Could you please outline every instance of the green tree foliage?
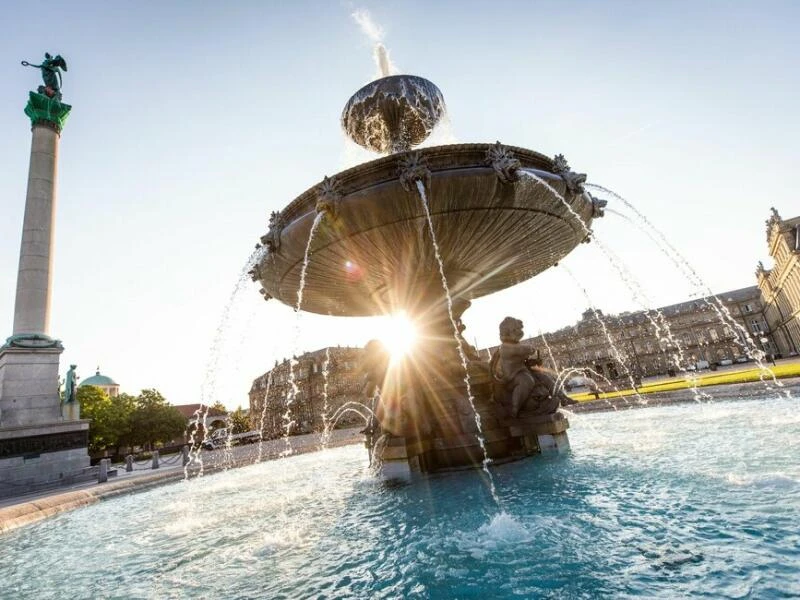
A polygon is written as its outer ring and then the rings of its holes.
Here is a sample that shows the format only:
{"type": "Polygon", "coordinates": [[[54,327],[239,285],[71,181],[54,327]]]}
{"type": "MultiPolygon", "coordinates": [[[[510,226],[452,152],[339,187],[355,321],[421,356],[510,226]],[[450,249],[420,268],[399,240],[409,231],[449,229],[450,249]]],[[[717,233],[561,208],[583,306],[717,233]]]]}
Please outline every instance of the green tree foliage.
{"type": "Polygon", "coordinates": [[[240,405],[230,416],[230,422],[233,435],[234,434],[243,433],[249,431],[251,428],[249,417],[240,405]]]}
{"type": "Polygon", "coordinates": [[[105,391],[95,386],[87,385],[78,387],[76,396],[81,408],[81,418],[90,419],[89,434],[89,451],[95,453],[115,443],[115,433],[111,418],[112,410],[111,400],[105,391]]]}
{"type": "Polygon", "coordinates": [[[138,397],[123,393],[111,398],[100,388],[93,386],[79,386],[77,398],[81,405],[81,417],[91,420],[89,432],[89,448],[92,454],[113,447],[118,453],[122,447],[145,446],[152,448],[154,444],[166,442],[184,433],[185,419],[176,408],[168,404],[166,400],[157,390],[145,389],[138,397]]]}
{"type": "Polygon", "coordinates": [[[182,414],[174,407],[168,404],[166,400],[156,389],[145,389],[136,399],[131,421],[131,437],[136,445],[145,445],[151,448],[158,442],[164,443],[182,434],[185,428],[185,420],[182,414]]]}
{"type": "Polygon", "coordinates": [[[220,401],[216,401],[213,405],[209,407],[209,415],[224,415],[228,413],[228,411],[224,404],[223,405],[220,401]]]}
{"type": "Polygon", "coordinates": [[[129,394],[123,393],[111,398],[112,410],[111,421],[111,427],[116,434],[116,439],[113,444],[116,449],[116,453],[119,454],[122,447],[130,447],[134,445],[132,433],[132,417],[136,407],[136,397],[129,394]]]}

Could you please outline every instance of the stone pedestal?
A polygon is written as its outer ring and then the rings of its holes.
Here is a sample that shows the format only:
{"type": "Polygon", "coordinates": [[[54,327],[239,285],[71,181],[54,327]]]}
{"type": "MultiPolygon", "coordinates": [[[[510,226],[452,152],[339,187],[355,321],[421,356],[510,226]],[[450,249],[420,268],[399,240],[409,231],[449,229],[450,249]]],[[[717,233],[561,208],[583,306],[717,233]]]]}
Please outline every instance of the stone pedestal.
{"type": "Polygon", "coordinates": [[[47,348],[27,348],[8,345],[0,348],[0,428],[32,425],[42,423],[63,421],[59,391],[59,357],[64,348],[59,344],[47,348]]]}
{"type": "MultiPolygon", "coordinates": [[[[465,395],[465,390],[452,385],[426,389],[427,399],[424,412],[426,427],[409,427],[405,436],[382,433],[382,439],[374,444],[376,458],[381,464],[380,474],[387,479],[412,480],[416,474],[468,468],[481,468],[485,455],[495,464],[517,460],[536,455],[559,453],[569,450],[567,431],[570,422],[559,412],[544,415],[523,411],[515,418],[505,416],[505,409],[494,400],[491,377],[474,363],[470,371],[471,387],[475,411],[465,395]],[[480,441],[475,412],[480,416],[482,437],[480,441]]],[[[367,447],[373,448],[372,440],[367,440],[367,447]]]]}
{"type": "Polygon", "coordinates": [[[0,427],[0,497],[20,495],[38,489],[58,484],[65,484],[92,478],[94,473],[89,464],[89,458],[87,453],[89,421],[72,421],[70,422],[54,422],[15,427],[0,427]]]}

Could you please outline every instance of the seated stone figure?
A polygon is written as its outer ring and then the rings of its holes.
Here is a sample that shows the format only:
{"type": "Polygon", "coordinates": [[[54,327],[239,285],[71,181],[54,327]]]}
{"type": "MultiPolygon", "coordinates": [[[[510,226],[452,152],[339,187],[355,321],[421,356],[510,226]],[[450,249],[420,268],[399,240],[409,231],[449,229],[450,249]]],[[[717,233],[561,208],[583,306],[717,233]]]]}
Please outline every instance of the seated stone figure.
{"type": "Polygon", "coordinates": [[[553,386],[555,378],[539,365],[530,366],[534,349],[530,345],[520,343],[523,337],[523,322],[507,316],[501,323],[499,328],[501,345],[492,358],[491,367],[494,378],[502,384],[506,403],[510,402],[510,416],[516,419],[523,410],[529,414],[545,415],[555,413],[559,406],[561,398],[559,393],[554,393],[553,386]]]}

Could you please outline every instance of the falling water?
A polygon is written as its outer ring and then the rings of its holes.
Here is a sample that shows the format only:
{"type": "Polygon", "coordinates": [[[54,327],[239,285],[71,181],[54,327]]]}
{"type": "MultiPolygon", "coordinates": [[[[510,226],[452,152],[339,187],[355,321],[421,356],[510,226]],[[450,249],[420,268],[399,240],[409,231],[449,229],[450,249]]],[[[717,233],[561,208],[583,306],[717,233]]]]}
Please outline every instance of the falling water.
{"type": "Polygon", "coordinates": [[[184,476],[188,478],[190,465],[199,465],[198,477],[203,475],[202,443],[206,441],[208,434],[206,420],[210,406],[215,402],[217,393],[216,379],[218,375],[220,359],[222,355],[224,338],[235,312],[235,308],[251,284],[250,271],[263,257],[268,249],[258,246],[251,254],[242,268],[222,314],[214,336],[205,371],[205,376],[200,393],[200,407],[194,412],[193,417],[196,423],[202,423],[203,430],[201,441],[197,441],[197,427],[190,433],[188,445],[190,449],[189,460],[184,468],[184,476]]]}
{"type": "Polygon", "coordinates": [[[548,353],[550,359],[551,365],[552,363],[554,371],[559,371],[559,368],[557,362],[550,346],[544,334],[540,328],[539,335],[548,353]]]}
{"type": "MultiPolygon", "coordinates": [[[[644,310],[644,314],[653,327],[656,337],[660,340],[665,340],[678,350],[678,356],[671,359],[682,373],[686,373],[684,353],[679,341],[673,334],[666,319],[660,310],[651,308],[650,303],[639,284],[621,260],[617,257],[602,243],[595,236],[595,242],[631,293],[634,300],[644,310]],[[653,312],[657,314],[657,319],[652,316],[653,312]]],[[[524,175],[548,189],[554,197],[558,199],[580,226],[588,237],[593,232],[588,228],[583,220],[561,194],[545,181],[532,172],[523,170],[524,175]]],[[[711,398],[709,395],[698,391],[696,377],[688,377],[695,400],[700,401],[711,398]]],[[[605,325],[597,314],[596,310],[592,308],[594,314],[613,347],[612,351],[616,358],[620,354],[610,337],[605,325]]],[[[625,363],[620,362],[625,368],[632,385],[632,389],[636,391],[630,371],[625,363]]],[[[581,287],[588,299],[587,291],[581,287]]],[[[580,286],[576,278],[570,274],[580,286]]],[[[642,397],[636,392],[637,397],[642,397]]]]}
{"type": "Polygon", "coordinates": [[[332,431],[339,419],[345,414],[349,412],[357,414],[359,416],[368,424],[370,420],[376,418],[372,409],[363,403],[356,401],[349,401],[344,403],[334,411],[327,421],[329,431],[332,431]]]}
{"type": "Polygon", "coordinates": [[[457,324],[453,314],[452,298],[445,274],[443,261],[433,226],[431,215],[423,182],[417,179],[416,184],[425,213],[435,255],[443,288],[446,295],[448,314],[453,330],[457,349],[465,375],[464,379],[469,403],[473,411],[477,428],[477,436],[483,455],[482,467],[488,479],[492,496],[499,508],[500,502],[495,486],[493,477],[488,467],[491,461],[487,453],[480,415],[476,407],[471,387],[467,358],[462,346],[457,324]]]}
{"type": "MultiPolygon", "coordinates": [[[[591,188],[610,195],[630,209],[636,215],[643,225],[636,224],[656,245],[662,252],[679,270],[702,296],[702,301],[715,312],[721,324],[734,341],[759,368],[762,381],[768,376],[777,387],[784,387],[783,383],[779,381],[771,370],[763,362],[764,352],[758,349],[747,331],[738,323],[724,304],[713,292],[691,265],[669,241],[663,233],[658,229],[639,211],[629,202],[618,194],[602,186],[594,184],[586,184],[591,188]]],[[[786,397],[791,397],[791,392],[785,390],[786,397]]],[[[765,380],[766,389],[771,389],[765,380]]]]}
{"type": "Polygon", "coordinates": [[[301,310],[306,277],[310,257],[312,241],[319,225],[326,213],[322,211],[316,215],[309,233],[309,237],[305,249],[303,263],[301,269],[299,286],[297,292],[297,302],[294,310],[296,314],[295,320],[294,351],[290,363],[288,382],[289,388],[286,397],[286,409],[282,417],[284,428],[284,440],[286,448],[281,454],[282,457],[291,455],[293,451],[290,440],[291,430],[295,423],[292,416],[292,408],[295,400],[300,391],[296,381],[296,374],[295,369],[298,364],[297,355],[297,348],[300,335],[300,326],[301,310]]]}
{"type": "Polygon", "coordinates": [[[621,355],[601,316],[599,314],[588,293],[576,276],[564,265],[560,265],[561,269],[568,273],[578,287],[582,292],[597,322],[600,326],[608,343],[614,359],[622,366],[629,381],[632,390],[642,405],[646,405],[647,402],[638,391],[635,382],[626,362],[621,355]]]}
{"type": "Polygon", "coordinates": [[[653,327],[656,338],[663,344],[669,344],[677,350],[677,356],[668,352],[667,357],[690,384],[690,388],[695,400],[699,402],[711,400],[711,396],[707,393],[700,391],[698,387],[698,378],[685,367],[688,363],[683,348],[680,344],[678,339],[672,332],[668,321],[661,310],[649,308],[652,304],[648,297],[644,293],[641,287],[621,260],[606,246],[595,238],[595,242],[615,268],[623,281],[632,292],[633,298],[644,311],[645,316],[653,327]],[[655,313],[655,319],[651,313],[655,313]]]}
{"type": "Polygon", "coordinates": [[[259,429],[259,444],[257,458],[256,462],[261,463],[263,456],[263,441],[264,423],[266,415],[266,412],[269,400],[269,396],[272,383],[273,371],[270,370],[267,377],[266,388],[262,402],[259,429]]]}
{"type": "Polygon", "coordinates": [[[579,374],[587,378],[586,373],[588,372],[594,377],[603,381],[609,388],[618,393],[620,391],[617,386],[614,385],[613,382],[602,374],[589,367],[568,367],[559,372],[554,387],[554,393],[566,383],[568,379],[574,375],[579,374]]]}
{"type": "Polygon", "coordinates": [[[320,440],[321,449],[325,449],[329,442],[331,432],[331,428],[328,427],[328,414],[329,408],[328,403],[329,399],[328,392],[328,384],[330,357],[330,348],[326,346],[325,355],[325,359],[322,365],[323,388],[322,392],[323,398],[322,416],[323,426],[323,431],[320,440]]]}

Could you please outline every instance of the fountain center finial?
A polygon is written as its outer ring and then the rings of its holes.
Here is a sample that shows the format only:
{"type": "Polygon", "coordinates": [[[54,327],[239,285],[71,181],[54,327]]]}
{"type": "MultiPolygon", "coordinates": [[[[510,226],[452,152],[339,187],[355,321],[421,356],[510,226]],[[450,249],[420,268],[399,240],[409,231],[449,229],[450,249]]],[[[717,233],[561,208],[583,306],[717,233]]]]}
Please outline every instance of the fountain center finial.
{"type": "Polygon", "coordinates": [[[376,80],[363,87],[350,98],[342,112],[341,123],[348,136],[361,146],[382,154],[403,152],[423,142],[429,135],[446,111],[443,95],[436,85],[424,78],[411,75],[394,75],[376,80]]]}

